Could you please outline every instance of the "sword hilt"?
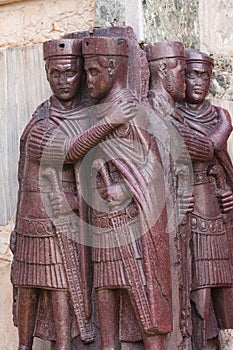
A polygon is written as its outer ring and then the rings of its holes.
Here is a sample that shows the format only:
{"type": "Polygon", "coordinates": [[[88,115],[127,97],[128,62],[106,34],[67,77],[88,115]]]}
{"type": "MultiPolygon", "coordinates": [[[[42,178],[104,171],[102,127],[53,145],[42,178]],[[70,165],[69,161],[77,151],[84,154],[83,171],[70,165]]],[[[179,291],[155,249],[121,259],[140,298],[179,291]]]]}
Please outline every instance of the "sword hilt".
{"type": "Polygon", "coordinates": [[[212,166],[208,169],[208,175],[210,175],[214,177],[216,182],[217,189],[220,190],[227,190],[228,188],[228,186],[226,180],[224,171],[221,165],[216,164],[212,166]]]}
{"type": "Polygon", "coordinates": [[[58,176],[57,172],[54,168],[48,167],[42,170],[42,176],[46,177],[49,180],[52,187],[52,191],[57,194],[61,192],[58,176]]]}
{"type": "Polygon", "coordinates": [[[102,177],[104,183],[106,187],[113,185],[109,174],[107,168],[106,170],[105,161],[102,159],[95,159],[92,164],[92,168],[94,168],[99,172],[102,177]]]}

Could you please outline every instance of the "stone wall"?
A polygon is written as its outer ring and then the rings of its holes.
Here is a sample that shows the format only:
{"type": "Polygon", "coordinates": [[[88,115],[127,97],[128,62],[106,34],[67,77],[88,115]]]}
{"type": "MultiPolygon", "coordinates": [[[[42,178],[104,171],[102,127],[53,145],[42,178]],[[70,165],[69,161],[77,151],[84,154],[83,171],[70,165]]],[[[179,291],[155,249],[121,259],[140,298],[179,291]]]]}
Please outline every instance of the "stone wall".
{"type": "Polygon", "coordinates": [[[200,49],[203,51],[213,55],[215,60],[215,66],[211,88],[211,97],[217,98],[225,100],[233,101],[233,74],[232,76],[233,68],[233,33],[232,29],[233,17],[233,0],[220,0],[216,1],[208,0],[200,0],[199,11],[200,35],[200,49]]]}
{"type": "Polygon", "coordinates": [[[95,4],[94,0],[70,0],[66,1],[62,0],[27,0],[8,4],[0,5],[0,47],[7,46],[26,45],[32,43],[39,43],[49,39],[55,39],[60,37],[67,33],[92,27],[95,23],[95,4]]]}
{"type": "Polygon", "coordinates": [[[125,9],[125,5],[126,1],[124,0],[115,0],[111,1],[101,0],[96,0],[96,26],[110,26],[123,25],[125,22],[125,18],[126,14],[125,9]]]}
{"type": "Polygon", "coordinates": [[[9,249],[8,241],[9,239],[9,233],[13,226],[13,222],[5,227],[0,227],[0,277],[1,281],[0,286],[0,307],[1,311],[0,316],[0,350],[12,350],[17,348],[17,335],[16,328],[13,326],[11,313],[12,299],[12,287],[10,283],[10,268],[12,257],[12,255],[9,249]]]}
{"type": "Polygon", "coordinates": [[[162,1],[158,0],[142,0],[144,19],[144,23],[145,41],[153,43],[156,41],[169,40],[176,40],[184,42],[185,46],[194,48],[198,48],[200,46],[199,33],[198,8],[199,0],[188,1],[186,0],[166,0],[162,1]]]}

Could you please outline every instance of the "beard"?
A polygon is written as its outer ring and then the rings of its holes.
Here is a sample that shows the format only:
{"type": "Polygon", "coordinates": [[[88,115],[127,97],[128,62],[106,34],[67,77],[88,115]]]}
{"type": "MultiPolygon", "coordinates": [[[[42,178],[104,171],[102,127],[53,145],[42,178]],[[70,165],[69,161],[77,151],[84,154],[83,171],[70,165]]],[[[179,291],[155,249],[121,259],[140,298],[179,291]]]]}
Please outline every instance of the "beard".
{"type": "Polygon", "coordinates": [[[185,86],[183,78],[175,75],[172,69],[170,70],[169,70],[166,76],[164,86],[169,95],[172,97],[175,102],[179,102],[185,99],[185,86]]]}

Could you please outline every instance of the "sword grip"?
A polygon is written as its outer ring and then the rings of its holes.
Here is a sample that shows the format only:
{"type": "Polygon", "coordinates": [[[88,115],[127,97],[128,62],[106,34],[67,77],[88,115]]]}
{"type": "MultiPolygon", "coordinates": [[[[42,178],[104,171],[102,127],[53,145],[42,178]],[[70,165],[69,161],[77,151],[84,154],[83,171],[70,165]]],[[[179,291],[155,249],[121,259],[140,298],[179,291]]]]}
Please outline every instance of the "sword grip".
{"type": "Polygon", "coordinates": [[[99,172],[102,177],[103,180],[106,187],[111,186],[112,182],[109,174],[107,169],[106,169],[104,160],[102,159],[97,159],[93,161],[92,166],[94,168],[99,172]]]}
{"type": "Polygon", "coordinates": [[[57,172],[54,168],[48,167],[44,169],[43,168],[42,174],[45,178],[46,176],[49,181],[50,181],[52,187],[52,191],[57,194],[61,192],[61,190],[60,186],[57,172]]]}

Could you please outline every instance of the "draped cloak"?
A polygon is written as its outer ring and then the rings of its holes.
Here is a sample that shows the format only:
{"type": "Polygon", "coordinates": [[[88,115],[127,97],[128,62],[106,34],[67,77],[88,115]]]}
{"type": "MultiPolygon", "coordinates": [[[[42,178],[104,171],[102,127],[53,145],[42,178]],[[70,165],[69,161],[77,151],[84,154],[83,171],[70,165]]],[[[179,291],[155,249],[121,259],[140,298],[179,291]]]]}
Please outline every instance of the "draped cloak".
{"type": "MultiPolygon", "coordinates": [[[[74,238],[68,241],[73,259],[81,271],[81,274],[89,277],[85,285],[84,280],[80,288],[86,288],[85,293],[91,293],[91,264],[88,257],[88,248],[80,246],[80,232],[85,235],[85,227],[84,223],[87,219],[87,209],[80,195],[81,191],[79,177],[79,161],[75,158],[75,162],[67,161],[62,141],[80,134],[89,127],[89,109],[82,106],[69,111],[62,111],[52,107],[51,98],[39,106],[22,134],[20,145],[20,155],[18,176],[19,182],[19,191],[15,230],[16,234],[16,247],[12,266],[11,279],[14,286],[32,287],[41,289],[37,314],[37,320],[35,332],[35,336],[49,340],[56,340],[55,331],[49,294],[47,290],[53,289],[68,290],[67,277],[64,268],[63,257],[55,233],[52,211],[49,202],[49,195],[53,190],[49,181],[41,181],[40,174],[42,168],[48,166],[56,169],[59,181],[64,198],[71,206],[73,210],[69,217],[68,230],[74,238]],[[80,255],[84,250],[85,262],[80,260],[80,255]]],[[[74,337],[78,334],[77,323],[72,321],[72,336],[74,337]]],[[[16,306],[14,312],[14,321],[17,326],[16,306]]],[[[71,316],[74,321],[74,315],[72,311],[71,316]]],[[[89,300],[89,309],[92,302],[89,300]]],[[[13,289],[17,292],[17,288],[13,289]]]]}
{"type": "MultiPolygon", "coordinates": [[[[94,155],[94,159],[103,159],[106,169],[113,184],[124,183],[131,194],[131,200],[119,208],[113,208],[108,212],[96,210],[95,201],[93,205],[92,215],[93,237],[94,245],[92,255],[94,263],[94,273],[99,277],[94,282],[97,288],[126,288],[129,292],[132,304],[135,305],[135,295],[132,290],[134,288],[127,272],[128,261],[132,258],[140,265],[139,269],[146,293],[146,302],[150,310],[148,317],[152,325],[151,333],[156,334],[162,334],[170,332],[172,328],[170,260],[169,253],[169,241],[166,231],[167,219],[164,204],[164,190],[163,177],[161,171],[161,162],[156,143],[153,137],[146,132],[147,124],[147,116],[143,107],[139,105],[130,91],[125,89],[115,94],[110,101],[106,98],[105,103],[115,103],[135,101],[138,108],[137,116],[128,123],[117,129],[105,138],[98,146],[98,150],[94,155]],[[119,246],[112,244],[116,236],[123,235],[127,242],[122,243],[128,248],[122,252],[119,246]],[[111,216],[117,216],[119,227],[112,227],[111,216]]],[[[97,179],[97,186],[104,186],[103,174],[98,174],[97,179]]],[[[142,316],[138,308],[133,308],[139,320],[142,316]]]]}
{"type": "MultiPolygon", "coordinates": [[[[136,231],[140,233],[140,227],[145,228],[140,238],[140,245],[142,249],[143,272],[148,298],[148,303],[150,307],[154,330],[158,333],[166,333],[171,331],[171,295],[170,272],[169,245],[167,235],[165,231],[166,225],[166,212],[159,204],[163,195],[163,186],[161,186],[161,180],[156,167],[160,162],[157,147],[154,141],[141,127],[145,122],[145,118],[141,114],[137,119],[137,123],[133,122],[128,126],[124,126],[117,131],[119,138],[115,140],[115,135],[106,138],[104,142],[100,146],[107,157],[114,158],[114,165],[125,180],[133,196],[136,207],[140,214],[140,219],[136,224],[138,227],[136,231]],[[128,134],[127,130],[130,131],[129,135],[133,136],[133,140],[137,140],[136,153],[134,148],[135,144],[129,148],[132,139],[123,137],[128,134]],[[152,220],[161,209],[161,215],[154,220],[152,220]],[[129,156],[133,159],[129,162],[129,156]],[[147,167],[143,166],[147,162],[147,167]]],[[[21,154],[19,166],[19,181],[21,182],[23,174],[25,170],[25,147],[30,130],[38,127],[40,123],[46,123],[53,114],[51,121],[53,125],[52,129],[62,124],[61,121],[65,119],[65,115],[58,111],[52,110],[49,101],[40,106],[37,110],[34,117],[29,123],[24,132],[21,141],[21,154]]],[[[44,298],[42,292],[42,299],[38,313],[37,328],[34,334],[47,340],[54,340],[54,328],[52,322],[50,304],[45,292],[44,298]]],[[[36,148],[38,151],[38,143],[44,149],[43,142],[48,141],[49,133],[43,136],[44,140],[42,143],[35,139],[31,144],[30,153],[35,156],[36,148]]],[[[65,127],[63,132],[66,135],[55,143],[55,150],[61,140],[69,136],[74,136],[77,132],[77,126],[70,130],[65,127]]],[[[135,99],[129,91],[123,91],[114,102],[119,102],[127,97],[128,100],[135,101],[135,99]]],[[[16,263],[14,260],[12,271],[12,280],[14,285],[21,285],[19,281],[15,279],[14,271],[16,271],[16,263]]],[[[71,162],[76,160],[76,152],[73,153],[71,148],[70,157],[71,162]]],[[[71,115],[75,124],[75,113],[79,114],[80,111],[74,111],[71,115]]],[[[61,287],[67,289],[65,278],[61,279],[65,284],[61,287]]],[[[20,215],[20,206],[18,206],[17,219],[20,215]]],[[[53,234],[51,231],[50,241],[54,241],[53,234]]],[[[57,285],[50,285],[50,288],[57,288],[57,285]]],[[[62,268],[62,261],[61,258],[59,267],[62,268]]],[[[59,250],[57,250],[56,257],[59,257],[59,250]]],[[[22,198],[19,194],[19,203],[22,198]]],[[[59,154],[57,160],[63,155],[59,154]]],[[[49,286],[44,285],[45,289],[49,286]]],[[[64,277],[64,270],[62,276],[64,277]]]]}

